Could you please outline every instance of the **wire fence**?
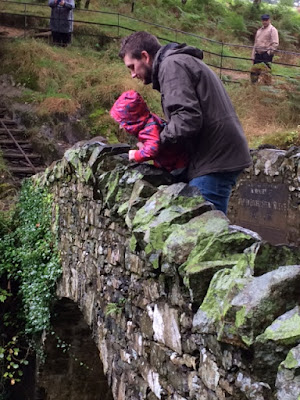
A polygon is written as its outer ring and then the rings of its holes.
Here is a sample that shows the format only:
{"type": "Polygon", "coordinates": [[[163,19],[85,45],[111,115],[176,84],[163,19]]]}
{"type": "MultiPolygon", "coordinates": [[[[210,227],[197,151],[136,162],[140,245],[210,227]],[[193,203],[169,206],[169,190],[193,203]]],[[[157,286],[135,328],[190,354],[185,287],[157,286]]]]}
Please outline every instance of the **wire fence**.
{"type": "MultiPolygon", "coordinates": [[[[73,35],[81,45],[85,43],[88,36],[92,42],[102,43],[105,38],[119,38],[135,31],[145,30],[156,35],[161,42],[174,42],[185,43],[198,47],[203,51],[206,64],[216,70],[221,78],[226,81],[239,81],[248,76],[252,65],[251,53],[253,46],[221,42],[191,33],[138,19],[130,16],[114,12],[79,9],[75,9],[74,16],[74,28],[73,35]]],[[[49,30],[50,8],[47,4],[20,2],[7,0],[0,0],[0,23],[3,25],[7,24],[14,27],[24,29],[24,37],[30,31],[34,30],[39,32],[49,30]]],[[[272,65],[272,76],[278,78],[297,79],[300,75],[300,53],[291,51],[277,50],[272,65]]]]}

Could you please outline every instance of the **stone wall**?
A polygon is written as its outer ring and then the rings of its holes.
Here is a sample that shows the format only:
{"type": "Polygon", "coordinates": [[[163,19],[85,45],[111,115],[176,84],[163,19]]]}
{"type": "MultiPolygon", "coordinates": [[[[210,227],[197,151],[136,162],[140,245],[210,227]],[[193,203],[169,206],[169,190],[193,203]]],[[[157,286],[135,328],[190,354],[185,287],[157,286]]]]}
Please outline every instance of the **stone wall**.
{"type": "Polygon", "coordinates": [[[274,244],[282,243],[300,246],[300,162],[300,148],[295,147],[287,151],[275,149],[264,149],[252,151],[253,166],[245,171],[240,178],[236,188],[231,198],[229,209],[229,218],[233,222],[256,231],[265,239],[274,244]]]}
{"type": "Polygon", "coordinates": [[[224,215],[202,199],[196,188],[191,188],[183,183],[174,183],[171,176],[149,165],[129,165],[122,153],[127,146],[109,146],[90,141],[80,147],[69,150],[62,159],[43,174],[35,177],[36,184],[49,186],[54,195],[54,214],[58,213],[59,241],[63,274],[57,290],[58,297],[70,300],[78,305],[96,343],[107,379],[115,400],[171,399],[176,400],[221,400],[270,399],[287,400],[298,399],[300,394],[299,369],[300,310],[298,305],[300,277],[300,251],[286,246],[275,246],[261,240],[258,234],[230,223],[224,215]]]}

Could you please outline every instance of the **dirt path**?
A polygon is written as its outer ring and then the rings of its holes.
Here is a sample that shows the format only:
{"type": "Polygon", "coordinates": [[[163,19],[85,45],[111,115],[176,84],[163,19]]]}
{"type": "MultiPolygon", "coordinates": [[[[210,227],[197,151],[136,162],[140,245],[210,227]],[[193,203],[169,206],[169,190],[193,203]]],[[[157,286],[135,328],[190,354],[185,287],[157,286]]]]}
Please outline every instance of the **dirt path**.
{"type": "Polygon", "coordinates": [[[3,26],[0,26],[0,37],[10,38],[14,38],[23,37],[24,35],[24,29],[20,29],[3,26]]]}

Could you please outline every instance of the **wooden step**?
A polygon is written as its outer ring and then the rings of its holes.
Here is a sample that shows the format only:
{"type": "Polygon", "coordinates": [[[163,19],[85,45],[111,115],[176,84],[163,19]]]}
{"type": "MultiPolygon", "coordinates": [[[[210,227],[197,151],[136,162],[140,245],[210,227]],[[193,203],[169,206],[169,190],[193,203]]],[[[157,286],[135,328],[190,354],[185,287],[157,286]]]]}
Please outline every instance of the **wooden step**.
{"type": "MultiPolygon", "coordinates": [[[[20,159],[24,158],[24,155],[20,153],[9,152],[3,151],[3,157],[8,159],[15,158],[20,159]]],[[[37,154],[31,153],[33,154],[26,154],[26,156],[30,159],[39,159],[42,157],[38,154],[37,154]]]]}
{"type": "MultiPolygon", "coordinates": [[[[9,131],[13,134],[24,134],[25,132],[25,130],[23,129],[14,128],[8,127],[9,131]]],[[[0,125],[0,134],[7,134],[7,130],[0,125]]]]}
{"type": "Polygon", "coordinates": [[[43,167],[36,167],[35,170],[31,167],[16,167],[12,166],[14,167],[8,167],[10,172],[14,173],[35,174],[35,173],[44,171],[46,169],[43,167]]]}
{"type": "MultiPolygon", "coordinates": [[[[0,146],[3,145],[8,145],[15,144],[15,142],[13,140],[9,139],[0,139],[0,146]]],[[[27,139],[24,139],[20,140],[16,140],[19,145],[26,144],[31,144],[30,141],[26,140],[27,139]]]]}
{"type": "MultiPolygon", "coordinates": [[[[10,126],[17,126],[17,123],[13,120],[11,119],[1,118],[0,121],[2,121],[5,125],[10,126]]],[[[2,125],[0,122],[0,126],[2,127],[2,125]]]]}

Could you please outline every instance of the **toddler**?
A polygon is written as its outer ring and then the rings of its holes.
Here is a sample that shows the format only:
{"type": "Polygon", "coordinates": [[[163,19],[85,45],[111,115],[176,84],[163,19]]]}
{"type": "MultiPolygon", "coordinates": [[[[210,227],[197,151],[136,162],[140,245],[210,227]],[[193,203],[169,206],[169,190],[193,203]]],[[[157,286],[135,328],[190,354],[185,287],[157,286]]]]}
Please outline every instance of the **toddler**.
{"type": "Polygon", "coordinates": [[[153,160],[155,167],[163,168],[170,172],[183,170],[187,165],[187,154],[176,143],[162,148],[160,145],[160,133],[166,124],[163,120],[156,115],[150,112],[142,96],[133,89],[122,94],[116,101],[110,111],[111,117],[123,128],[130,134],[137,137],[139,150],[129,150],[129,159],[139,163],[150,160],[153,160]]]}

